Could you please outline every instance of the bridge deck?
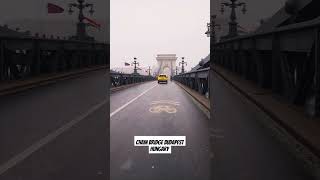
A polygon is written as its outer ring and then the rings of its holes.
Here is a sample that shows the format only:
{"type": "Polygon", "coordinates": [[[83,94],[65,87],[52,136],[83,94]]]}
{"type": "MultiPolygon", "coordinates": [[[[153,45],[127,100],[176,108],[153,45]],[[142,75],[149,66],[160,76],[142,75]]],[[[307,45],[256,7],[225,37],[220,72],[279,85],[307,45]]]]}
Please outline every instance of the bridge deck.
{"type": "Polygon", "coordinates": [[[224,84],[223,80],[215,78],[214,83],[214,129],[209,130],[209,121],[205,115],[193,102],[188,94],[173,82],[166,84],[159,84],[151,82],[113,93],[110,97],[110,113],[106,94],[106,79],[104,70],[44,87],[5,97],[1,97],[0,102],[0,179],[42,179],[106,179],[108,166],[107,155],[109,151],[107,144],[107,130],[109,125],[106,116],[110,114],[111,176],[112,180],[125,179],[208,179],[211,172],[214,179],[291,179],[295,180],[304,179],[310,179],[303,170],[300,165],[287,151],[257,120],[265,118],[224,84]],[[148,147],[133,147],[133,139],[134,135],[182,135],[187,137],[187,147],[173,147],[172,155],[148,155],[148,147]],[[157,113],[153,107],[158,104],[161,99],[176,103],[176,113],[157,113]],[[213,157],[213,166],[211,166],[209,157],[213,157]],[[212,145],[209,137],[215,137],[212,145]]]}
{"type": "Polygon", "coordinates": [[[165,84],[158,84],[155,82],[151,82],[136,87],[115,93],[110,98],[110,104],[111,112],[117,112],[117,109],[136,97],[137,99],[117,113],[113,114],[110,120],[111,136],[111,180],[134,179],[140,180],[145,179],[203,179],[201,180],[209,179],[210,161],[208,121],[207,117],[197,108],[188,95],[179,86],[172,82],[165,84]],[[186,136],[186,147],[173,147],[171,155],[148,155],[148,147],[133,147],[134,136],[169,136],[173,135],[186,136]],[[166,112],[158,113],[153,113],[149,109],[155,106],[150,103],[161,100],[169,100],[180,104],[176,108],[176,113],[170,114],[166,112]],[[145,94],[138,96],[145,92],[145,94]]]}
{"type": "Polygon", "coordinates": [[[107,91],[105,70],[97,72],[92,72],[84,75],[76,79],[62,81],[58,83],[43,87],[37,88],[17,94],[0,98],[0,180],[25,179],[41,180],[46,179],[58,179],[62,180],[77,179],[106,179],[108,166],[106,161],[108,149],[106,140],[108,123],[105,115],[109,113],[106,99],[107,91]]]}
{"type": "Polygon", "coordinates": [[[311,179],[303,169],[301,164],[294,158],[280,142],[276,141],[270,132],[258,120],[265,119],[265,115],[260,113],[229,88],[222,79],[215,78],[213,83],[215,88],[214,119],[214,129],[209,130],[206,118],[193,103],[189,96],[173,82],[166,85],[155,85],[155,83],[149,83],[114,94],[111,98],[111,112],[118,112],[112,114],[111,121],[111,178],[116,179],[147,179],[157,177],[161,179],[206,179],[211,174],[213,179],[260,179],[264,180],[275,179],[311,179]],[[187,147],[179,147],[170,155],[148,155],[147,147],[133,147],[133,139],[134,135],[187,135],[187,147]],[[176,114],[156,114],[148,112],[152,101],[167,100],[180,102],[176,114]],[[208,149],[209,136],[213,137],[212,150],[208,149]],[[123,105],[129,102],[139,95],[136,100],[123,108],[123,105]],[[213,155],[212,166],[208,163],[213,155]]]}

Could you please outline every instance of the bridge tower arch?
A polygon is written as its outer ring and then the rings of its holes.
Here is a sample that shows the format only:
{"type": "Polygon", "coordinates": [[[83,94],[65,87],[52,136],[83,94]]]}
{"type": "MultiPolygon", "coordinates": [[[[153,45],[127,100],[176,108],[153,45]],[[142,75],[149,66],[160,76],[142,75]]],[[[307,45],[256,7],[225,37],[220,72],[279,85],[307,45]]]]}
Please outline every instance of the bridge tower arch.
{"type": "Polygon", "coordinates": [[[162,74],[166,74],[170,76],[174,76],[175,72],[176,62],[177,59],[176,54],[158,54],[156,58],[156,59],[158,63],[158,67],[159,67],[157,75],[162,74]]]}

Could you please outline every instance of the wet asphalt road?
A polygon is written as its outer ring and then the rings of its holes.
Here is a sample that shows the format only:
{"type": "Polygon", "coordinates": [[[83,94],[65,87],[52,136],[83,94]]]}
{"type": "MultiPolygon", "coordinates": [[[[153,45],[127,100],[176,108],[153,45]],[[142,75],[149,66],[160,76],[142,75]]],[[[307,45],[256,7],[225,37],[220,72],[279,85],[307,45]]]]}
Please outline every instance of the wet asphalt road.
{"type": "Polygon", "coordinates": [[[117,112],[118,108],[122,106],[142,93],[143,95],[117,113],[113,114],[110,120],[111,136],[110,134],[111,158],[111,180],[132,180],[151,179],[155,180],[166,179],[175,179],[192,180],[196,179],[207,180],[210,178],[210,160],[208,121],[207,117],[198,108],[192,101],[190,97],[178,86],[173,82],[158,85],[157,82],[152,82],[114,93],[110,97],[110,113],[117,112]],[[173,147],[172,154],[148,154],[148,147],[134,147],[134,136],[186,136],[186,147],[173,147]],[[158,113],[151,110],[152,102],[159,101],[169,101],[167,100],[180,104],[173,107],[177,108],[175,113],[168,113],[165,111],[158,113]]]}
{"type": "Polygon", "coordinates": [[[212,179],[217,180],[304,180],[308,180],[312,179],[304,170],[302,164],[295,159],[288,151],[284,145],[271,136],[271,131],[267,129],[261,124],[261,120],[268,122],[273,121],[263,114],[259,112],[238,94],[223,80],[215,76],[213,83],[214,91],[213,95],[214,103],[211,134],[213,138],[212,150],[214,154],[212,169],[212,179]]]}
{"type": "Polygon", "coordinates": [[[37,88],[13,95],[0,98],[0,180],[66,180],[75,179],[79,180],[86,179],[108,179],[108,172],[109,168],[108,159],[109,155],[108,138],[108,128],[109,124],[107,114],[109,114],[109,110],[107,94],[108,90],[106,80],[105,71],[99,71],[86,74],[75,79],[65,80],[48,86],[37,88]]]}
{"type": "Polygon", "coordinates": [[[303,170],[300,165],[287,151],[257,120],[265,117],[252,108],[218,78],[214,78],[214,106],[213,129],[209,130],[209,121],[183,90],[173,83],[159,85],[155,82],[150,82],[117,92],[110,96],[110,112],[108,102],[105,72],[102,71],[88,74],[76,79],[67,80],[51,85],[0,98],[0,180],[38,180],[47,179],[51,180],[88,179],[108,179],[109,164],[111,173],[111,180],[170,179],[210,179],[225,180],[245,180],[249,179],[270,180],[307,180],[311,179],[303,170]],[[151,136],[158,135],[173,135],[186,136],[187,147],[173,147],[171,155],[148,155],[148,147],[133,147],[133,137],[137,135],[151,136]],[[150,111],[153,102],[161,100],[172,101],[180,105],[175,106],[176,112],[172,113],[150,111]],[[210,150],[209,136],[215,137],[210,150]],[[110,149],[109,146],[108,129],[109,125],[111,129],[110,136],[110,149]],[[109,152],[111,157],[110,164],[108,160],[109,152]],[[108,117],[112,113],[109,124],[108,117]]]}

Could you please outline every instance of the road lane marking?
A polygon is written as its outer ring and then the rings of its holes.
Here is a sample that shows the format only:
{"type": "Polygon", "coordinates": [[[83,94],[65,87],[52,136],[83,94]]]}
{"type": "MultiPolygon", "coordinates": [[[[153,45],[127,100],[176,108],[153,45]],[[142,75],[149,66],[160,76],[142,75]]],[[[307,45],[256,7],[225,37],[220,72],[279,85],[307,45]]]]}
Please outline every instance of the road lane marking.
{"type": "Polygon", "coordinates": [[[162,100],[158,101],[152,101],[151,105],[152,104],[166,104],[179,105],[179,102],[168,100],[162,100]]]}
{"type": "Polygon", "coordinates": [[[132,103],[145,94],[152,89],[157,86],[157,84],[153,86],[142,93],[125,104],[120,107],[114,111],[115,112],[110,113],[110,118],[119,112],[132,103]]]}
{"type": "Polygon", "coordinates": [[[153,113],[157,113],[158,114],[162,112],[166,112],[170,114],[173,114],[177,112],[177,111],[176,107],[179,106],[179,102],[177,102],[169,100],[162,100],[158,101],[154,101],[151,103],[151,107],[149,108],[149,112],[153,113]]]}
{"type": "Polygon", "coordinates": [[[0,165],[0,175],[1,175],[11,168],[15,166],[19,163],[21,162],[35,152],[56,138],[60,135],[68,130],[97,110],[107,103],[107,99],[105,99],[105,100],[98,104],[92,107],[86,112],[69,122],[61,127],[55,131],[49,134],[37,142],[33,144],[25,150],[12,158],[5,163],[0,165]]]}

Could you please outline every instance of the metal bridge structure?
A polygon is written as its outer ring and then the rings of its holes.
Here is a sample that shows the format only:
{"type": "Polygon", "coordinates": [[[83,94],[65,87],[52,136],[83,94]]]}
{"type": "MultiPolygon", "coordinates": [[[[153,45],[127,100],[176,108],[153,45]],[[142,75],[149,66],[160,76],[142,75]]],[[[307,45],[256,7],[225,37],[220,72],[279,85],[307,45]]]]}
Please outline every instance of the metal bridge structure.
{"type": "Polygon", "coordinates": [[[311,116],[316,116],[319,112],[319,65],[319,30],[320,20],[318,14],[311,9],[319,6],[318,2],[314,1],[297,1],[294,7],[298,13],[291,16],[285,12],[287,7],[283,8],[267,22],[260,27],[256,32],[243,36],[236,37],[221,41],[212,45],[212,55],[211,68],[217,65],[236,73],[240,76],[255,83],[261,88],[270,89],[273,93],[277,94],[293,104],[304,106],[307,114],[311,116]]]}
{"type": "Polygon", "coordinates": [[[133,73],[134,74],[128,74],[116,72],[111,72],[110,75],[110,82],[111,88],[127,85],[138,83],[155,80],[155,77],[142,75],[137,74],[133,73]]]}
{"type": "Polygon", "coordinates": [[[174,76],[173,79],[178,82],[194,90],[200,94],[209,97],[209,86],[210,88],[209,81],[210,59],[210,56],[207,57],[199,62],[199,63],[194,69],[189,72],[188,72],[174,76]]]}
{"type": "Polygon", "coordinates": [[[22,79],[39,76],[48,73],[56,73],[98,65],[105,66],[110,63],[107,61],[109,54],[109,45],[104,43],[95,42],[75,41],[43,36],[44,37],[0,37],[0,78],[2,81],[22,79]]]}

